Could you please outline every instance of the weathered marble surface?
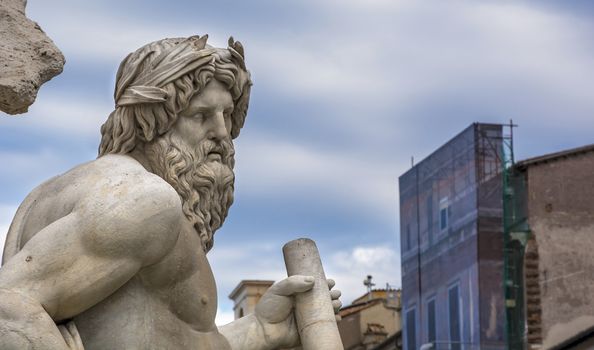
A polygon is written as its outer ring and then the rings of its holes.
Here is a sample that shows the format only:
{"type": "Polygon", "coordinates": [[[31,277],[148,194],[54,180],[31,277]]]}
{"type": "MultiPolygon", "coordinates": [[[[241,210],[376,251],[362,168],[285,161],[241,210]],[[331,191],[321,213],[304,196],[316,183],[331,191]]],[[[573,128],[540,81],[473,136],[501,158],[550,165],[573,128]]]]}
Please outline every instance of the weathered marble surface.
{"type": "MultiPolygon", "coordinates": [[[[220,328],[214,324],[217,307],[216,285],[206,254],[213,244],[214,233],[223,223],[233,199],[234,173],[234,152],[232,140],[238,136],[246,117],[251,84],[249,72],[245,68],[243,46],[231,38],[227,49],[212,48],[206,44],[207,36],[161,40],[145,45],[125,58],[116,74],[115,108],[101,129],[102,136],[98,159],[78,166],[44,183],[32,191],[18,209],[8,234],[0,274],[0,349],[88,349],[234,349],[274,349],[299,345],[299,339],[293,309],[295,294],[310,290],[314,284],[313,276],[294,275],[273,285],[262,298],[255,313],[220,328]]],[[[335,310],[340,307],[339,292],[333,290],[330,295],[335,310]]]]}
{"type": "Polygon", "coordinates": [[[39,89],[41,85],[62,72],[64,64],[64,57],[60,51],[38,25],[25,16],[25,10],[26,0],[1,0],[0,5],[0,110],[10,114],[17,114],[27,112],[28,108],[35,100],[39,89]]]}
{"type": "Polygon", "coordinates": [[[326,279],[318,249],[314,241],[305,238],[301,238],[284,244],[283,253],[288,276],[303,274],[313,275],[315,283],[312,289],[306,292],[297,294],[295,298],[295,316],[303,350],[340,350],[344,349],[337,325],[332,303],[331,295],[325,285],[326,279]]]}

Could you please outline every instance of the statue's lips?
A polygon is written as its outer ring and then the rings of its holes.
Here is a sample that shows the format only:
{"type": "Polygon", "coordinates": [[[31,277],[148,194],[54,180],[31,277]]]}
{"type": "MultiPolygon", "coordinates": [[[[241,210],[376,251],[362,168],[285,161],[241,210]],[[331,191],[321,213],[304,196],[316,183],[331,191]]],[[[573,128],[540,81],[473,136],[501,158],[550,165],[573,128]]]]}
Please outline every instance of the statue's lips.
{"type": "Polygon", "coordinates": [[[221,153],[214,151],[216,152],[210,152],[207,156],[207,160],[212,161],[216,161],[220,162],[222,161],[222,157],[221,153]]]}

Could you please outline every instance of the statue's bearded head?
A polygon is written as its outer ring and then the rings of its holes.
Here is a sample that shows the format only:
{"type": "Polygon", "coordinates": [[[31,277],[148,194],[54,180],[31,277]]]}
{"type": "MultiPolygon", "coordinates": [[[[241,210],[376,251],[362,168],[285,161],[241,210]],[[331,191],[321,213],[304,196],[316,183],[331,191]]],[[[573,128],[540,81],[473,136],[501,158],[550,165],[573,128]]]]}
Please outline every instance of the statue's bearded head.
{"type": "Polygon", "coordinates": [[[100,157],[107,154],[132,154],[140,152],[146,161],[147,168],[167,181],[178,193],[182,201],[183,212],[199,234],[205,250],[212,248],[214,233],[223,223],[233,200],[234,168],[234,150],[232,140],[238,136],[246,117],[251,83],[249,73],[245,68],[243,47],[230,37],[228,49],[217,49],[206,45],[207,36],[187,38],[166,39],[148,44],[128,56],[121,64],[116,77],[115,101],[117,106],[101,129],[102,136],[99,152],[100,157]]]}

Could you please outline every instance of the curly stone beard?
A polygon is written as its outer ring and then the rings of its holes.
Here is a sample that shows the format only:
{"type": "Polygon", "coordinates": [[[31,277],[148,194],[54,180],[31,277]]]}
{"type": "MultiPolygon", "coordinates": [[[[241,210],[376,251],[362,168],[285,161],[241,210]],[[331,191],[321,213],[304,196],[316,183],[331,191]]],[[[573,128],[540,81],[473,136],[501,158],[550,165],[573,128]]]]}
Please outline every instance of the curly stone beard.
{"type": "Polygon", "coordinates": [[[207,252],[212,248],[214,232],[222,226],[233,200],[234,180],[234,150],[232,142],[227,139],[217,143],[211,140],[203,140],[197,148],[192,148],[181,138],[175,134],[169,133],[146,145],[145,149],[151,168],[155,174],[167,181],[178,193],[182,201],[182,211],[200,236],[203,248],[207,252]],[[212,151],[221,154],[221,162],[206,159],[212,151]]]}

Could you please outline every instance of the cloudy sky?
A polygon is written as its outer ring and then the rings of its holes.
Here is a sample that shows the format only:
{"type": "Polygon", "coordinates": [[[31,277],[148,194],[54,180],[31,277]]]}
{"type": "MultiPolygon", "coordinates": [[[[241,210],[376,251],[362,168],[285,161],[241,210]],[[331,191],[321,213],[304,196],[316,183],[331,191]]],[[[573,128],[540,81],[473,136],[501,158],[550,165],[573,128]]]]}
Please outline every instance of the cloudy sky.
{"type": "Polygon", "coordinates": [[[515,150],[518,159],[594,143],[594,10],[588,1],[558,2],[540,1],[418,1],[407,0],[243,1],[57,1],[29,0],[27,15],[37,21],[65,54],[67,62],[63,73],[42,87],[37,100],[28,113],[18,117],[0,115],[0,239],[5,235],[15,210],[30,190],[46,179],[96,157],[100,126],[113,108],[113,81],[120,60],[141,45],[161,38],[210,34],[209,44],[224,47],[230,34],[243,43],[254,83],[247,123],[236,143],[236,201],[224,226],[217,234],[213,251],[209,255],[219,287],[219,324],[232,319],[232,304],[227,295],[241,279],[281,279],[285,274],[281,251],[282,244],[300,236],[315,239],[321,252],[327,275],[336,279],[345,304],[366,291],[361,281],[370,273],[379,286],[400,285],[397,178],[410,167],[411,156],[419,160],[473,122],[517,123],[515,150]]]}

